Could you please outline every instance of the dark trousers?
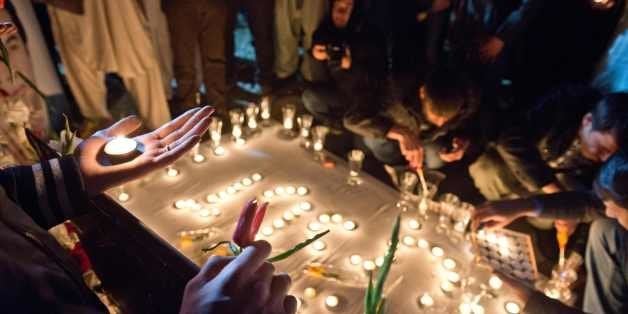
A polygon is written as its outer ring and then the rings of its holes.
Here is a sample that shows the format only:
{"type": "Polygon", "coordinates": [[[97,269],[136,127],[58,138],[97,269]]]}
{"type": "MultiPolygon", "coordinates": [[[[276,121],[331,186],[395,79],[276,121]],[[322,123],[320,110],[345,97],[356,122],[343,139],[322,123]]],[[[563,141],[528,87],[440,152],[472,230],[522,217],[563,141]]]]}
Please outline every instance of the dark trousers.
{"type": "Polygon", "coordinates": [[[175,98],[171,110],[174,116],[181,113],[187,109],[196,105],[196,94],[199,88],[197,80],[196,61],[196,52],[200,51],[203,80],[207,93],[207,103],[213,105],[220,111],[226,111],[225,99],[227,90],[226,79],[226,52],[228,5],[226,0],[179,0],[167,2],[164,7],[168,20],[174,59],[174,73],[177,84],[175,98]]]}
{"type": "Polygon", "coordinates": [[[229,71],[230,78],[233,78],[233,64],[234,46],[233,42],[234,38],[233,30],[238,12],[243,11],[247,19],[248,24],[253,36],[253,43],[255,50],[257,65],[259,72],[259,82],[262,87],[262,93],[269,93],[271,88],[273,77],[274,55],[274,0],[229,0],[229,19],[228,23],[229,27],[228,47],[229,57],[229,71]]]}

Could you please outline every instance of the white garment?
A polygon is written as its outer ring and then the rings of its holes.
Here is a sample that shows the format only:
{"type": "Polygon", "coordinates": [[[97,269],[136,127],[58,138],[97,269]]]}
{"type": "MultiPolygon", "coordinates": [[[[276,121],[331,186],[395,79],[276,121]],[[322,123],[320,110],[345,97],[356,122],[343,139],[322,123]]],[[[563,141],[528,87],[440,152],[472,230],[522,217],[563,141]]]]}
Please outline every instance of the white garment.
{"type": "Polygon", "coordinates": [[[137,103],[139,114],[150,128],[155,128],[171,119],[164,89],[164,85],[155,47],[151,41],[150,29],[136,0],[84,0],[85,11],[82,16],[50,6],[49,13],[56,42],[65,67],[65,73],[70,87],[83,115],[89,119],[112,119],[107,109],[104,77],[106,73],[116,73],[122,78],[127,89],[137,103]]]}
{"type": "Polygon", "coordinates": [[[161,7],[161,0],[143,0],[145,10],[147,19],[151,32],[151,38],[156,48],[158,60],[161,68],[165,91],[168,99],[172,99],[172,87],[171,83],[174,77],[173,68],[173,55],[171,47],[170,38],[167,19],[161,7]]]}

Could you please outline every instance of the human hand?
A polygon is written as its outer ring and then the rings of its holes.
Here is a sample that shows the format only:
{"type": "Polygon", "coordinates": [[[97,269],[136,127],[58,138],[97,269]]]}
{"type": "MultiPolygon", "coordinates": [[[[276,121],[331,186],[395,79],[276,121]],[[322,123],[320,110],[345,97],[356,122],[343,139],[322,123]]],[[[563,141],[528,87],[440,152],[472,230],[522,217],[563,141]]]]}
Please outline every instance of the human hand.
{"type": "Polygon", "coordinates": [[[200,136],[207,130],[214,108],[204,107],[190,110],[176,119],[165,124],[155,131],[135,137],[135,140],[143,145],[144,150],[141,155],[130,161],[112,166],[104,154],[103,149],[107,142],[115,136],[127,136],[139,128],[141,123],[137,117],[131,116],[123,119],[107,129],[99,131],[81,143],[74,154],[78,162],[88,193],[92,195],[100,193],[107,189],[140,177],[150,172],[167,166],[172,163],[193,147],[200,140],[200,136]]]}
{"type": "Polygon", "coordinates": [[[447,9],[451,6],[451,0],[434,0],[432,3],[431,11],[435,13],[440,12],[447,9]]]}
{"type": "Polygon", "coordinates": [[[341,62],[341,68],[345,70],[347,70],[351,68],[352,62],[350,50],[351,49],[347,48],[345,50],[345,55],[342,57],[341,62]]]}
{"type": "Polygon", "coordinates": [[[477,230],[481,223],[484,228],[491,229],[502,228],[518,218],[526,216],[532,216],[534,204],[526,199],[516,199],[514,200],[505,200],[489,202],[477,207],[473,213],[472,220],[472,229],[477,230]]]}
{"type": "Polygon", "coordinates": [[[387,138],[395,140],[399,142],[399,147],[402,154],[409,163],[411,168],[416,169],[422,169],[423,165],[424,155],[424,150],[418,137],[414,134],[405,128],[397,126],[393,126],[389,131],[387,135],[387,138]]]}
{"type": "Polygon", "coordinates": [[[222,257],[214,256],[210,258],[200,271],[186,286],[180,311],[181,314],[205,313],[210,314],[241,314],[258,314],[291,314],[296,312],[297,301],[295,297],[286,295],[292,279],[286,274],[274,275],[275,269],[271,263],[265,262],[271,250],[270,244],[264,241],[257,241],[248,246],[236,257],[222,257]]]}
{"type": "Polygon", "coordinates": [[[0,22],[0,36],[4,36],[12,34],[16,32],[16,28],[14,24],[12,22],[8,21],[2,21],[4,22],[0,22]]]}
{"type": "Polygon", "coordinates": [[[491,36],[479,49],[480,58],[483,62],[488,63],[494,62],[497,58],[501,52],[504,46],[504,41],[499,38],[495,36],[491,36]]]}
{"type": "Polygon", "coordinates": [[[324,45],[314,45],[312,49],[312,54],[315,59],[320,61],[324,61],[328,59],[329,57],[327,53],[326,48],[324,45]]]}
{"type": "Polygon", "coordinates": [[[454,149],[448,152],[443,150],[439,153],[440,159],[447,163],[458,161],[462,159],[464,155],[470,144],[469,140],[458,138],[457,137],[453,139],[452,147],[454,149]]]}

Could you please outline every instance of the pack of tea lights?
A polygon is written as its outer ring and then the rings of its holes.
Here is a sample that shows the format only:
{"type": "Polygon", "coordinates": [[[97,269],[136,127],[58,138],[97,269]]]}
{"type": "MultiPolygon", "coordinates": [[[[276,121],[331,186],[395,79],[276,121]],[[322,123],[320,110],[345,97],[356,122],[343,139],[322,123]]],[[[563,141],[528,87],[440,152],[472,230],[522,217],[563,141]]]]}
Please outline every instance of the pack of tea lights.
{"type": "Polygon", "coordinates": [[[534,252],[530,235],[506,229],[500,229],[491,231],[480,230],[474,235],[476,248],[479,256],[494,269],[522,280],[531,281],[536,280],[538,273],[534,252]]]}

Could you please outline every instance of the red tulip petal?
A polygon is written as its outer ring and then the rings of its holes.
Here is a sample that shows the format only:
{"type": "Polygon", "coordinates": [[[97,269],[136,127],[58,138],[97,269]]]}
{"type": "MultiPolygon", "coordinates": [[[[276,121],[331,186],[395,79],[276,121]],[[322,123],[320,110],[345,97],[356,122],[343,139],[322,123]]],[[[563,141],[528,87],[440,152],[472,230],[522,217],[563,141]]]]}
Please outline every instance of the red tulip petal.
{"type": "Polygon", "coordinates": [[[262,204],[262,205],[258,207],[256,211],[255,216],[251,225],[249,236],[250,241],[253,242],[257,233],[259,230],[265,215],[267,209],[269,204],[266,202],[262,204]]]}
{"type": "Polygon", "coordinates": [[[258,205],[256,199],[249,202],[243,209],[240,216],[233,234],[232,240],[241,247],[243,247],[251,242],[248,240],[250,232],[249,231],[255,215],[258,205]]]}

